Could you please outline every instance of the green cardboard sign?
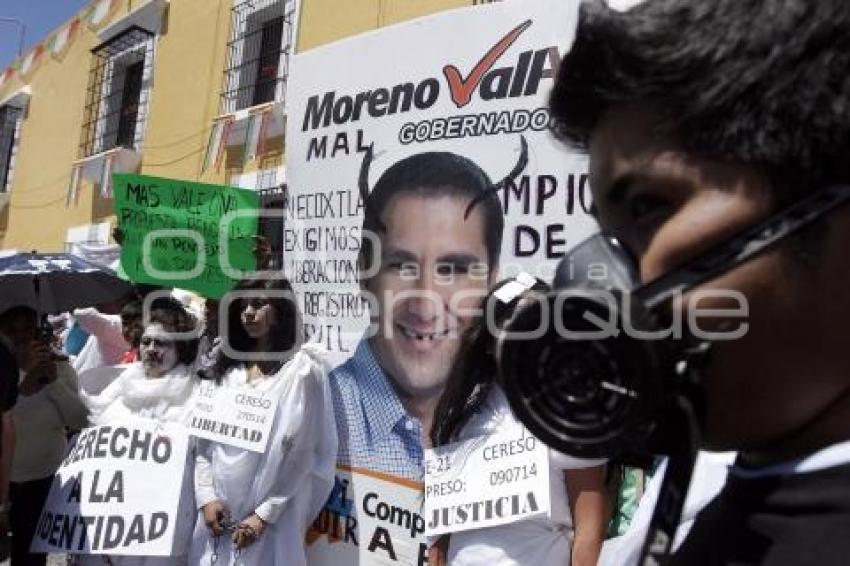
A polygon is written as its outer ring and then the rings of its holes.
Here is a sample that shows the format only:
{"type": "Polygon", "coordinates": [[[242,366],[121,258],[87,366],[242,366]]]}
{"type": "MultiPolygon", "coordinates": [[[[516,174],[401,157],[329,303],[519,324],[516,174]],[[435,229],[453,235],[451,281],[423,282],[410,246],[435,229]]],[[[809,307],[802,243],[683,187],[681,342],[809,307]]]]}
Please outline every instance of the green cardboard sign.
{"type": "Polygon", "coordinates": [[[250,271],[256,270],[256,259],[253,251],[258,224],[259,194],[250,190],[172,179],[130,174],[114,174],[113,179],[115,211],[122,234],[121,266],[129,279],[135,282],[192,290],[206,297],[219,299],[238,282],[222,269],[226,259],[233,270],[250,271]],[[238,211],[247,211],[225,225],[222,217],[238,211]],[[221,248],[220,234],[226,234],[226,251],[221,248]]]}

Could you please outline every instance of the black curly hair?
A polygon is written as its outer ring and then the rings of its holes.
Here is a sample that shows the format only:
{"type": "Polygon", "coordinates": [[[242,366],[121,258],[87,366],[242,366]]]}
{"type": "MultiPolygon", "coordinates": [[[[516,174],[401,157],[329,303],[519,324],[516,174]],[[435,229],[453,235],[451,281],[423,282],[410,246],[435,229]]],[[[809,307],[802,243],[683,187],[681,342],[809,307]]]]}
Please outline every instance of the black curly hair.
{"type": "MultiPolygon", "coordinates": [[[[275,322],[270,334],[271,340],[267,352],[280,353],[288,352],[297,347],[303,342],[303,338],[300,313],[294,301],[295,296],[289,281],[283,278],[265,279],[248,279],[241,281],[233,291],[258,291],[261,297],[264,291],[272,291],[265,299],[275,310],[275,322]]],[[[248,335],[242,323],[241,316],[243,305],[240,300],[234,300],[229,303],[227,313],[227,336],[222,338],[228,340],[231,348],[238,353],[251,351],[256,341],[248,335]]],[[[240,365],[242,361],[226,355],[223,349],[219,349],[212,364],[198,371],[198,375],[203,379],[210,379],[220,383],[223,377],[230,368],[240,365]]],[[[283,364],[281,359],[267,369],[272,372],[283,364]]]]}
{"type": "Polygon", "coordinates": [[[850,10],[845,0],[648,0],[624,12],[615,11],[599,0],[582,4],[575,43],[561,63],[550,99],[554,133],[573,144],[586,149],[597,123],[609,107],[625,103],[650,103],[663,114],[657,127],[681,140],[684,149],[702,155],[751,163],[763,169],[771,179],[780,202],[825,186],[850,182],[850,96],[850,10]]]}
{"type": "Polygon", "coordinates": [[[531,293],[543,294],[549,291],[549,285],[539,279],[522,294],[505,303],[497,295],[498,291],[515,279],[511,278],[498,282],[482,301],[482,316],[478,317],[464,335],[460,349],[448,377],[446,387],[436,407],[430,438],[434,446],[444,445],[455,439],[468,419],[478,411],[496,379],[498,372],[497,362],[495,356],[495,345],[497,337],[490,331],[503,328],[514,315],[521,299],[531,293]],[[488,324],[487,316],[492,317],[488,324]]]}
{"type": "MultiPolygon", "coordinates": [[[[179,301],[171,297],[158,297],[151,302],[149,315],[145,326],[156,323],[161,325],[167,332],[182,333],[189,333],[195,328],[197,321],[185,308],[179,301]]],[[[199,341],[196,337],[191,339],[179,339],[174,342],[178,360],[181,364],[188,365],[192,364],[196,359],[199,341]]]]}

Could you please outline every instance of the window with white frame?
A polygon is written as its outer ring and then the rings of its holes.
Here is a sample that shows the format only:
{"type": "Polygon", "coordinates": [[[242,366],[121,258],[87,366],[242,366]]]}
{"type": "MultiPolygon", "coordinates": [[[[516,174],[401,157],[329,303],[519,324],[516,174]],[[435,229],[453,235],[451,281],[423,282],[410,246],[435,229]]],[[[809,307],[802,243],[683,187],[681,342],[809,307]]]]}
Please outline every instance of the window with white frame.
{"type": "Polygon", "coordinates": [[[154,34],[138,27],[131,27],[93,50],[80,154],[85,157],[118,147],[139,150],[143,141],[153,72],[154,34]]]}
{"type": "Polygon", "coordinates": [[[0,107],[0,194],[9,192],[11,188],[12,176],[14,169],[14,165],[18,147],[18,141],[21,121],[23,114],[23,109],[7,104],[0,107]]]}
{"type": "Polygon", "coordinates": [[[226,68],[224,74],[224,85],[221,97],[221,114],[232,113],[242,109],[270,102],[280,102],[284,101],[289,59],[292,47],[296,0],[236,0],[232,9],[232,20],[231,37],[228,43],[226,68]]]}

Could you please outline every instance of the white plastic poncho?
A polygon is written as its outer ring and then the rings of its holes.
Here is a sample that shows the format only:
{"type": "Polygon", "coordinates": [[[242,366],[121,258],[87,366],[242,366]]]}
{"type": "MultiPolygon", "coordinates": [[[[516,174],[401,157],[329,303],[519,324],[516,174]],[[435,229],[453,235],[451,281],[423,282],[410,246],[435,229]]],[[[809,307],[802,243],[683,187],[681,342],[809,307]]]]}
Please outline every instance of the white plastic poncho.
{"type": "MultiPolygon", "coordinates": [[[[194,392],[194,380],[187,365],[179,364],[159,378],[148,378],[141,363],[133,363],[97,396],[82,395],[90,411],[90,420],[95,426],[116,423],[126,424],[134,418],[143,418],[166,422],[184,423],[191,405],[194,392]]],[[[113,566],[186,566],[188,548],[196,517],[194,505],[193,478],[194,448],[190,442],[183,479],[173,548],[183,552],[170,557],[98,555],[81,555],[75,558],[75,564],[97,566],[109,564],[113,566]]]]}
{"type": "Polygon", "coordinates": [[[133,416],[171,422],[184,422],[190,406],[190,400],[194,392],[194,383],[190,368],[182,364],[178,364],[159,378],[148,378],[141,363],[137,362],[129,366],[108,386],[98,395],[81,394],[90,412],[90,421],[95,425],[113,423],[133,416]]]}
{"type": "MultiPolygon", "coordinates": [[[[214,500],[221,501],[234,521],[240,521],[255,513],[268,524],[260,539],[237,554],[228,532],[218,539],[216,566],[234,565],[257,566],[301,566],[306,564],[304,545],[306,531],[325,503],[333,485],[337,444],[336,429],[327,377],[327,367],[323,359],[326,353],[318,346],[307,344],[274,375],[249,386],[245,368],[234,368],[225,375],[223,384],[229,387],[253,387],[255,392],[277,397],[279,401],[267,448],[263,454],[209,441],[199,441],[195,472],[196,503],[198,508],[214,500]]],[[[216,544],[200,515],[192,541],[190,563],[194,565],[211,565],[216,544]]]]}

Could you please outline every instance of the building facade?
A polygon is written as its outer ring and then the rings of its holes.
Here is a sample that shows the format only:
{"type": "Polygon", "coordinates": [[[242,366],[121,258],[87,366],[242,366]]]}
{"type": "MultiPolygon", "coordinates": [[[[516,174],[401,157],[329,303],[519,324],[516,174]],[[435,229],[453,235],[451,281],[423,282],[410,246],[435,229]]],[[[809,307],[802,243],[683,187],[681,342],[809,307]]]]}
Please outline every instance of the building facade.
{"type": "Polygon", "coordinates": [[[114,219],[110,180],[112,172],[127,172],[252,188],[263,191],[270,203],[285,181],[286,141],[284,135],[286,90],[290,55],[346,37],[443,10],[487,2],[477,0],[95,0],[0,74],[0,249],[52,251],[91,249],[108,244],[114,219]]]}

